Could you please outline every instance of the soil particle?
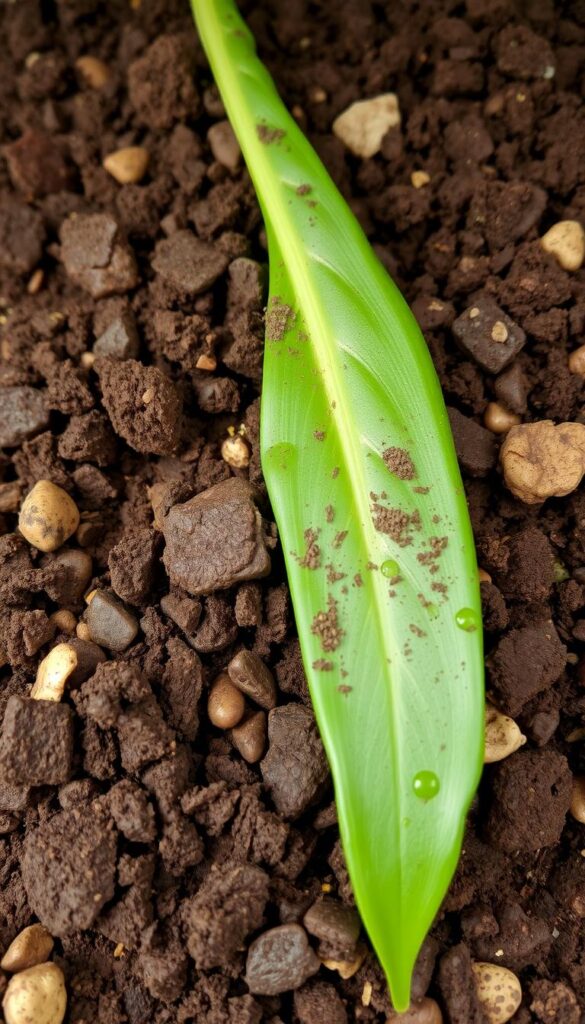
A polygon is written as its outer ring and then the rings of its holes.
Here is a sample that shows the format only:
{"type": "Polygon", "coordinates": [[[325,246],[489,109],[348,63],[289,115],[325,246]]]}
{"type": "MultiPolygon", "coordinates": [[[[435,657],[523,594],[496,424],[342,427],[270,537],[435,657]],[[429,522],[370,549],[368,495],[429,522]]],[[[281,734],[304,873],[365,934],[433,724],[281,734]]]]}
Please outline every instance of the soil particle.
{"type": "Polygon", "coordinates": [[[178,445],[181,425],[182,407],[180,396],[169,378],[158,369],[129,359],[121,363],[109,358],[100,361],[97,366],[104,404],[116,433],[137,451],[162,455],[172,453],[178,445]]]}
{"type": "Polygon", "coordinates": [[[298,924],[286,924],[262,933],[249,947],[246,966],[246,981],[252,993],[265,995],[275,995],[298,988],[319,970],[320,962],[309,945],[306,933],[298,924]]]}
{"type": "Polygon", "coordinates": [[[224,965],[229,965],[249,934],[259,928],[264,921],[264,911],[268,897],[268,876],[260,868],[250,865],[241,865],[210,873],[195,897],[183,903],[182,912],[187,938],[187,947],[199,970],[205,970],[224,965]]]}
{"type": "Polygon", "coordinates": [[[489,662],[489,681],[497,695],[499,704],[506,714],[515,717],[529,701],[555,683],[560,677],[566,665],[566,650],[551,622],[513,629],[499,642],[489,662]]]}
{"type": "Polygon", "coordinates": [[[449,418],[458,458],[461,465],[472,477],[485,477],[496,464],[497,452],[494,435],[458,410],[453,408],[448,408],[449,418]]]}
{"type": "Polygon", "coordinates": [[[330,1024],[347,1024],[347,1014],[344,1004],[333,985],[320,981],[309,981],[296,991],[294,997],[294,1008],[300,1024],[321,1024],[326,1021],[330,1024]]]}
{"type": "Polygon", "coordinates": [[[478,998],[473,974],[469,949],[463,943],[455,946],[441,958],[438,975],[438,983],[447,1011],[450,1024],[488,1024],[487,1018],[478,998]]]}
{"type": "Polygon", "coordinates": [[[383,452],[383,458],[386,465],[391,473],[401,480],[411,480],[415,478],[416,472],[413,462],[408,452],[404,449],[397,447],[390,447],[383,452]]]}
{"type": "Polygon", "coordinates": [[[389,536],[402,548],[412,543],[412,533],[420,531],[420,517],[417,511],[411,514],[397,508],[384,507],[375,501],[372,507],[373,521],[376,530],[389,536]]]}
{"type": "Polygon", "coordinates": [[[324,652],[333,652],[338,648],[343,638],[344,632],[340,627],[338,623],[338,617],[337,602],[329,595],[328,602],[328,607],[327,611],[321,611],[317,612],[313,619],[311,627],[311,632],[320,639],[321,645],[324,652]]]}
{"type": "Polygon", "coordinates": [[[493,781],[493,798],[487,821],[486,830],[490,842],[499,849],[506,852],[535,850],[557,843],[562,831],[571,798],[572,778],[566,759],[553,751],[520,751],[494,768],[493,781]]]}
{"type": "Polygon", "coordinates": [[[6,703],[0,740],[0,764],[7,783],[31,786],[46,785],[58,785],[68,782],[71,776],[73,752],[73,718],[71,708],[58,703],[34,700],[12,695],[6,703]]]}
{"type": "Polygon", "coordinates": [[[292,326],[296,317],[294,310],[289,306],[281,301],[278,297],[273,297],[270,301],[266,316],[266,336],[269,341],[281,341],[287,332],[292,326]]]}
{"type": "Polygon", "coordinates": [[[143,55],[132,63],[128,70],[128,91],[130,100],[141,122],[159,129],[170,129],[177,120],[181,121],[195,117],[199,112],[200,103],[193,76],[193,62],[188,49],[187,35],[161,35],[146,50],[143,55]]]}
{"type": "Polygon", "coordinates": [[[116,294],[123,294],[138,284],[138,273],[134,256],[129,246],[121,239],[118,225],[114,218],[106,214],[71,215],[61,226],[61,257],[68,277],[74,282],[87,290],[93,298],[97,299],[116,294]]]}
{"type": "Polygon", "coordinates": [[[291,703],[270,711],[268,719],[269,750],[261,765],[262,776],[265,784],[277,809],[285,818],[296,819],[322,795],[329,778],[328,766],[322,744],[311,712],[305,707],[291,703]]]}
{"type": "Polygon", "coordinates": [[[473,304],[469,307],[454,321],[452,329],[455,338],[462,350],[477,362],[482,368],[491,373],[499,373],[515,358],[524,346],[526,338],[525,332],[487,295],[475,296],[473,304]]]}
{"type": "Polygon", "coordinates": [[[263,521],[255,503],[256,491],[242,479],[232,478],[205,491],[185,503],[172,506],[163,520],[163,531],[166,544],[164,562],[172,583],[194,595],[203,594],[230,587],[235,583],[265,576],[270,571],[270,558],[266,548],[263,521]]]}
{"type": "Polygon", "coordinates": [[[0,393],[0,446],[10,448],[18,445],[44,430],[48,426],[49,418],[46,396],[43,391],[32,387],[22,386],[3,388],[0,393]]]}
{"type": "Polygon", "coordinates": [[[152,265],[163,284],[166,296],[180,300],[191,299],[210,288],[225,270],[229,261],[227,255],[215,244],[203,241],[189,230],[176,231],[170,238],[157,242],[152,265]]]}
{"type": "Polygon", "coordinates": [[[116,835],[111,823],[96,802],[87,808],[58,813],[31,832],[25,841],[22,865],[22,875],[27,897],[31,907],[53,936],[64,936],[76,930],[91,927],[101,909],[114,896],[116,835]]]}

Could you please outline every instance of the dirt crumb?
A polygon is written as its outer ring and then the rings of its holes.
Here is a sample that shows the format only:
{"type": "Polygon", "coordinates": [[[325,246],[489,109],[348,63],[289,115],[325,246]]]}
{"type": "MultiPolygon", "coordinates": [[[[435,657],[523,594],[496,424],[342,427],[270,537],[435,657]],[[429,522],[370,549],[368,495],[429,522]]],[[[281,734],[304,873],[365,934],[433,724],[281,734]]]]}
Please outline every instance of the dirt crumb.
{"type": "Polygon", "coordinates": [[[320,611],[314,616],[310,632],[319,637],[322,647],[325,652],[333,652],[338,648],[344,635],[344,631],[340,627],[338,621],[338,605],[334,598],[330,595],[328,598],[328,607],[327,611],[320,611]]]}
{"type": "Polygon", "coordinates": [[[416,472],[414,464],[409,454],[405,449],[398,447],[390,447],[383,452],[383,459],[387,467],[391,473],[401,480],[411,480],[415,478],[416,472]]]}

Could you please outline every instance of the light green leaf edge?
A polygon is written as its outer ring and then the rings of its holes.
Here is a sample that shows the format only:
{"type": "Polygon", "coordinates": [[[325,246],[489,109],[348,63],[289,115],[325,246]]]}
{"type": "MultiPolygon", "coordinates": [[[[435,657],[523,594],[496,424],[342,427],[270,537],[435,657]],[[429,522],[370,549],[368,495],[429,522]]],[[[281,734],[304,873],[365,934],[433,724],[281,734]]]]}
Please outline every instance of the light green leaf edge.
{"type": "Polygon", "coordinates": [[[395,1008],[408,1008],[413,965],[457,865],[467,810],[479,780],[483,758],[483,665],[479,587],[470,522],[441,390],[424,339],[408,307],[372,251],[362,231],[316,155],[279,98],[272,79],[256,55],[253,39],[231,0],[192,0],[197,28],[261,203],[269,241],[270,287],[262,400],[261,461],[283,546],[306,672],[317,719],[333,774],[342,843],[360,915],[387,976],[395,1008]],[[377,503],[420,517],[421,529],[410,529],[405,547],[373,526],[373,495],[388,495],[377,503]],[[326,652],[311,626],[318,611],[328,611],[330,596],[335,600],[342,640],[335,650],[326,652]],[[415,464],[416,479],[402,481],[388,471],[381,453],[392,445],[407,450],[415,464]],[[415,794],[414,781],[420,772],[432,772],[440,782],[439,794],[426,801],[415,794]],[[322,565],[314,570],[302,564],[308,530],[317,530],[322,565]],[[379,568],[385,563],[398,562],[400,581],[393,583],[379,568]],[[333,522],[327,522],[327,507],[333,509],[333,522]]]}

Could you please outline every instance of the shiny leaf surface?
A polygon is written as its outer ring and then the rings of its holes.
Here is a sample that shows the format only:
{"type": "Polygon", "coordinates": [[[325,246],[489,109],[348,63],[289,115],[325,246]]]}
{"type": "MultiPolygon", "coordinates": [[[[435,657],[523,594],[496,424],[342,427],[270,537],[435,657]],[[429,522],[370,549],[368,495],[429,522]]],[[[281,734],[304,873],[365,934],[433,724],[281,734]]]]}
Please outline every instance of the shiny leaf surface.
{"type": "Polygon", "coordinates": [[[314,151],[284,107],[231,0],[192,0],[198,29],[261,203],[269,241],[270,278],[261,420],[263,469],[282,541],[311,696],[333,773],[342,842],[360,913],[387,976],[396,1008],[407,1008],[413,963],[447,888],[459,856],[465,815],[481,771],[483,736],[483,677],[479,588],[471,528],[442,395],[425,343],[403,298],[385,272],[314,151]]]}

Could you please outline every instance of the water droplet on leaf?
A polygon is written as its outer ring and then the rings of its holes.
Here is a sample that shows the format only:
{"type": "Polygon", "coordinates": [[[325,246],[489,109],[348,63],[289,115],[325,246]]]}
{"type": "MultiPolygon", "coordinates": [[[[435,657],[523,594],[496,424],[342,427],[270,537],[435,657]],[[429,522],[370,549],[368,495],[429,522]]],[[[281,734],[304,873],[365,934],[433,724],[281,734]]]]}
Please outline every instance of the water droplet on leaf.
{"type": "Polygon", "coordinates": [[[427,770],[422,770],[416,774],[413,780],[413,789],[416,796],[420,799],[426,801],[433,799],[438,794],[440,787],[440,781],[438,777],[434,772],[427,770]]]}
{"type": "Polygon", "coordinates": [[[394,560],[390,559],[385,561],[381,565],[381,571],[384,576],[388,578],[394,578],[400,574],[400,565],[394,560]]]}
{"type": "Polygon", "coordinates": [[[457,612],[455,617],[456,625],[461,629],[468,632],[474,632],[478,627],[478,618],[476,612],[470,608],[462,608],[457,612]]]}

